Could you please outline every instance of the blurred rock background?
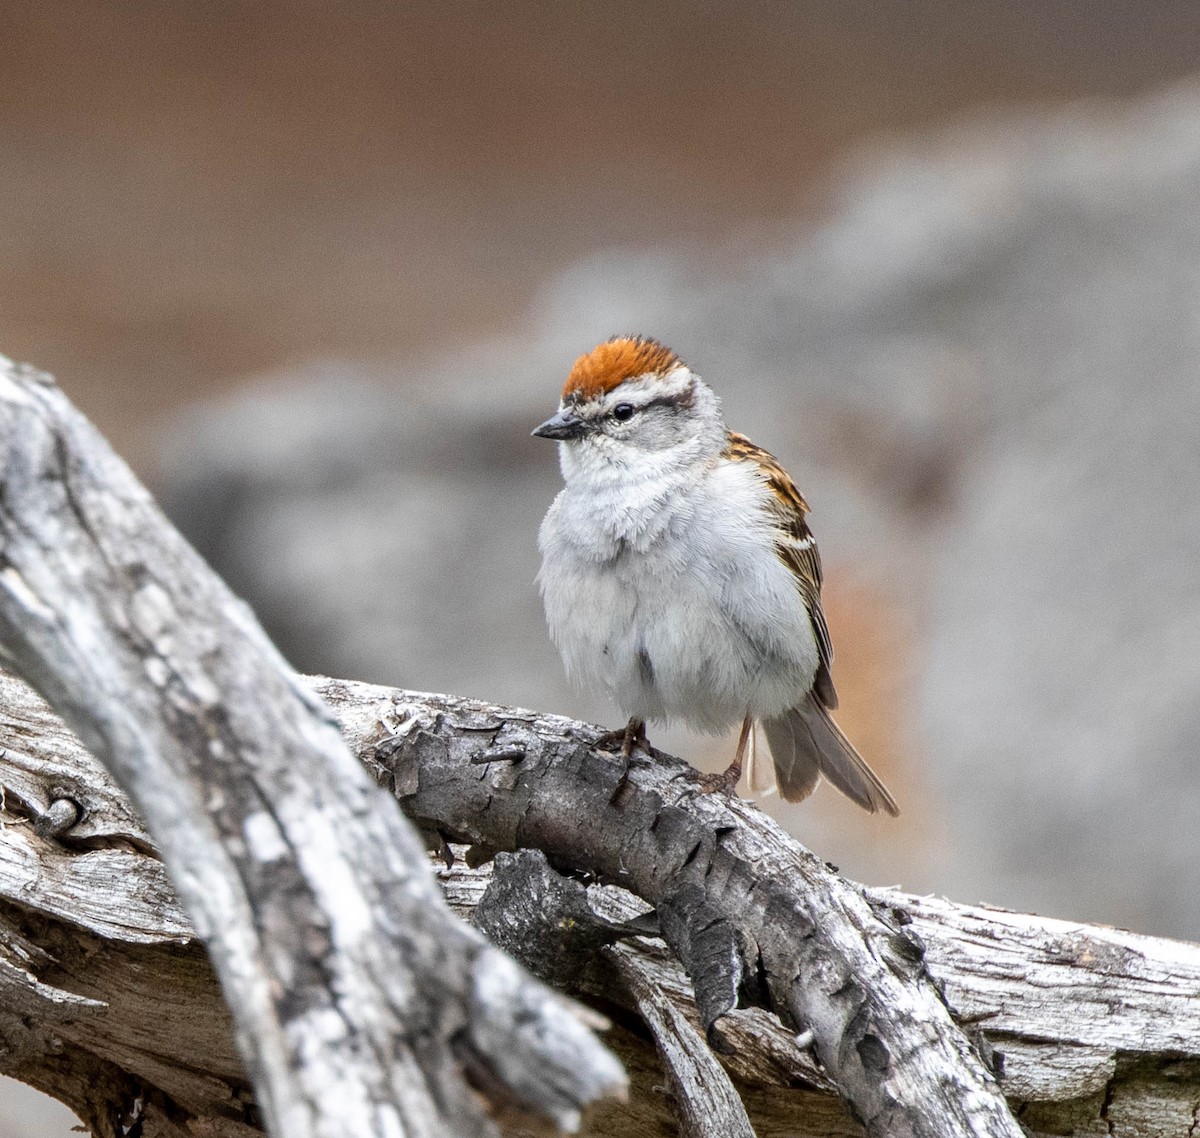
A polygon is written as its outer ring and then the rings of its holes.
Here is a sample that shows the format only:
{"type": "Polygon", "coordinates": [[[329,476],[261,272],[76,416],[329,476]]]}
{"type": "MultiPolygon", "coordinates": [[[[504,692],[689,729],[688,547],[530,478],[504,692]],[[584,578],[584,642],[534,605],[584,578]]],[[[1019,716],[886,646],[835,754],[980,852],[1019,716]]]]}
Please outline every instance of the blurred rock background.
{"type": "MultiPolygon", "coordinates": [[[[575,355],[616,330],[663,337],[723,393],[731,422],[777,453],[807,492],[825,558],[843,724],[897,792],[905,812],[896,824],[863,816],[825,790],[799,809],[763,803],[804,841],[860,879],[1196,938],[1200,887],[1200,650],[1200,87],[1187,78],[1200,46],[1200,17],[1190,3],[844,3],[479,4],[326,6],[282,0],[192,8],[80,2],[0,6],[0,350],[47,368],[153,485],[181,526],[258,611],[297,667],[552,709],[611,722],[613,709],[568,690],[544,631],[534,586],[536,526],[559,481],[551,445],[530,438],[575,355]]],[[[0,1138],[65,1134],[64,1114],[0,1086],[0,1138]]],[[[703,766],[726,762],[728,743],[656,735],[703,766]]]]}

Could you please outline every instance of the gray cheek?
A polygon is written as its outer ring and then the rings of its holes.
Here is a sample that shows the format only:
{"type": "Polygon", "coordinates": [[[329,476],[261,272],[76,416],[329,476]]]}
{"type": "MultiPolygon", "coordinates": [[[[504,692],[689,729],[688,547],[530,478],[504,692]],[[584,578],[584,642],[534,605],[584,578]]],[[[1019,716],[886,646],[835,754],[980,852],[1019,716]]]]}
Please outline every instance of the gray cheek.
{"type": "Polygon", "coordinates": [[[685,440],[689,435],[688,425],[682,416],[675,412],[667,412],[657,409],[647,413],[638,425],[638,430],[629,440],[632,444],[649,451],[661,451],[677,445],[685,440]]]}

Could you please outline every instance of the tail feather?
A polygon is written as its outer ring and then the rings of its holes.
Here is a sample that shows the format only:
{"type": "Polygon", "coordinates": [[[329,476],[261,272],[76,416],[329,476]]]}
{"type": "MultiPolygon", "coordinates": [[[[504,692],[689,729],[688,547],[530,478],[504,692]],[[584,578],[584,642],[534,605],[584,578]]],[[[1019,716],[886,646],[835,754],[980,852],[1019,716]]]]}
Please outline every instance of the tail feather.
{"type": "Polygon", "coordinates": [[[746,756],[745,777],[747,786],[752,793],[763,795],[775,794],[777,788],[777,781],[773,766],[768,767],[763,756],[760,756],[758,746],[758,722],[752,725],[746,756]]]}
{"type": "Polygon", "coordinates": [[[781,796],[788,801],[802,801],[815,789],[820,777],[820,769],[814,755],[799,748],[789,712],[780,717],[762,721],[773,760],[776,786],[781,796]]]}
{"type": "Polygon", "coordinates": [[[780,794],[787,801],[800,801],[811,793],[822,775],[837,789],[869,812],[883,811],[895,817],[900,812],[891,794],[830,717],[825,707],[810,693],[803,703],[778,717],[764,721],[764,727],[772,754],[780,794]]]}

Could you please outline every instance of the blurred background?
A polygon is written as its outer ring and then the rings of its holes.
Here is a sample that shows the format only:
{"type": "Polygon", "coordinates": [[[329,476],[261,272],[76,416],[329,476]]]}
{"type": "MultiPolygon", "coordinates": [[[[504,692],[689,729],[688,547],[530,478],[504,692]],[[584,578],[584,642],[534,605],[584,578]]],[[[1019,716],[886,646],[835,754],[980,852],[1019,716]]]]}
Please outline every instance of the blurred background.
{"type": "MultiPolygon", "coordinates": [[[[509,702],[616,723],[614,708],[569,690],[545,633],[534,585],[536,527],[559,482],[553,447],[527,434],[551,409],[573,358],[616,331],[662,337],[719,390],[732,424],[777,453],[807,494],[824,556],[843,725],[898,796],[902,819],[867,818],[825,788],[800,808],[762,803],[802,840],[860,880],[1185,937],[1200,937],[1200,582],[1200,84],[1200,15],[1191,1],[773,2],[325,4],[292,0],[184,5],[84,1],[0,5],[0,351],[53,372],[303,669],[509,702]]],[[[0,1085],[0,1138],[66,1134],[72,1120],[26,1091],[0,1085]]],[[[710,769],[727,762],[732,744],[668,732],[653,737],[710,769]]]]}

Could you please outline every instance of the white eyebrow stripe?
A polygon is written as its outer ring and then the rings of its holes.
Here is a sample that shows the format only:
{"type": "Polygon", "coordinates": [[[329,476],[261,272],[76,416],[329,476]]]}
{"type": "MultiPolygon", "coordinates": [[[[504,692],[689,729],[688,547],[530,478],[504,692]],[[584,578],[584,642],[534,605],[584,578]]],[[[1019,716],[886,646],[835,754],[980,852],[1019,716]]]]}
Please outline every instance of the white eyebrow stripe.
{"type": "Polygon", "coordinates": [[[678,365],[664,375],[650,374],[625,380],[605,396],[606,402],[618,403],[626,401],[636,403],[646,403],[659,399],[669,399],[689,391],[694,378],[689,369],[682,365],[678,365]]]}

